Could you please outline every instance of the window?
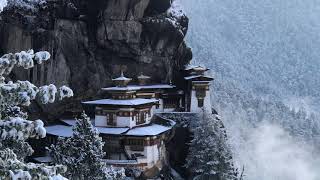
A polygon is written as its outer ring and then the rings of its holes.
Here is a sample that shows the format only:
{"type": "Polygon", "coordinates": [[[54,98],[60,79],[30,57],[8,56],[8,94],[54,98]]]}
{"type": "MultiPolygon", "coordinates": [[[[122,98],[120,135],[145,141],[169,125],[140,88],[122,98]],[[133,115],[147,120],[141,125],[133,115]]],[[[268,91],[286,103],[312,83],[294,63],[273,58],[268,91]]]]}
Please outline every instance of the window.
{"type": "Polygon", "coordinates": [[[203,107],[204,105],[204,100],[206,96],[206,86],[198,86],[200,87],[196,87],[196,96],[198,100],[198,107],[203,107]]]}
{"type": "Polygon", "coordinates": [[[130,146],[130,150],[133,151],[144,151],[144,140],[142,139],[127,139],[126,141],[126,145],[130,146]]]}
{"type": "Polygon", "coordinates": [[[146,115],[145,114],[147,113],[144,112],[140,112],[136,114],[136,124],[139,125],[137,124],[142,124],[146,122],[145,120],[146,118],[145,119],[146,115]]]}
{"type": "Polygon", "coordinates": [[[130,150],[133,151],[144,151],[144,146],[140,145],[132,145],[131,147],[130,145],[130,150]]]}
{"type": "Polygon", "coordinates": [[[107,121],[107,125],[114,126],[116,125],[116,115],[113,113],[107,113],[106,115],[107,121]]]}
{"type": "Polygon", "coordinates": [[[197,87],[196,90],[196,97],[198,98],[202,98],[206,97],[206,91],[205,87],[197,87]]]}
{"type": "Polygon", "coordinates": [[[95,110],[95,114],[98,115],[102,115],[103,114],[103,110],[99,108],[96,108],[95,110]]]}
{"type": "Polygon", "coordinates": [[[168,98],[167,98],[163,100],[163,103],[164,109],[168,109],[175,108],[178,106],[179,99],[172,97],[168,98]]]}
{"type": "Polygon", "coordinates": [[[200,107],[200,108],[204,106],[204,99],[198,99],[198,107],[200,107]]]}

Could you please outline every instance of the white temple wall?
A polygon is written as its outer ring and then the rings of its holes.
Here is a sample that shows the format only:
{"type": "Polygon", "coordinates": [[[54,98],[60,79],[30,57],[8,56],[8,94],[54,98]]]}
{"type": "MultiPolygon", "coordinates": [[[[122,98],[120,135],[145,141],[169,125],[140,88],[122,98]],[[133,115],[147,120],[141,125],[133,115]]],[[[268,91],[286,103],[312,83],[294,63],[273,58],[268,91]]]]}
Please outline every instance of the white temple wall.
{"type": "Polygon", "coordinates": [[[150,115],[148,114],[146,119],[146,123],[150,123],[154,113],[154,109],[151,108],[150,111],[150,115]]]}
{"type": "Polygon", "coordinates": [[[158,145],[152,145],[154,146],[149,146],[145,147],[145,150],[147,154],[148,165],[150,164],[154,164],[160,159],[159,156],[159,152],[158,145]]]}
{"type": "Polygon", "coordinates": [[[145,157],[139,157],[140,161],[144,158],[146,162],[147,163],[149,168],[150,168],[156,164],[161,158],[160,157],[160,146],[158,149],[158,145],[154,145],[150,146],[146,146],[144,147],[144,151],[134,151],[130,150],[130,146],[125,146],[126,152],[131,156],[133,154],[141,154],[145,157]]]}
{"type": "MultiPolygon", "coordinates": [[[[201,111],[202,108],[200,107],[198,107],[198,100],[196,96],[196,91],[194,90],[192,90],[191,95],[191,100],[190,111],[193,112],[197,112],[201,111]]],[[[211,107],[211,103],[210,90],[208,90],[207,89],[206,94],[204,101],[203,107],[206,111],[207,110],[211,111],[212,105],[211,107]]]]}
{"type": "Polygon", "coordinates": [[[102,127],[108,126],[107,125],[107,120],[106,116],[99,115],[95,115],[95,126],[102,127]]]}
{"type": "MultiPolygon", "coordinates": [[[[153,116],[155,113],[155,109],[151,108],[150,111],[149,121],[150,120],[151,120],[153,116]]],[[[155,107],[154,105],[153,107],[155,107]]]]}
{"type": "Polygon", "coordinates": [[[117,127],[128,127],[133,128],[131,127],[135,126],[135,121],[132,121],[132,117],[127,117],[117,116],[117,127]]]}
{"type": "Polygon", "coordinates": [[[164,112],[171,112],[175,111],[175,108],[167,108],[162,111],[164,112]]]}

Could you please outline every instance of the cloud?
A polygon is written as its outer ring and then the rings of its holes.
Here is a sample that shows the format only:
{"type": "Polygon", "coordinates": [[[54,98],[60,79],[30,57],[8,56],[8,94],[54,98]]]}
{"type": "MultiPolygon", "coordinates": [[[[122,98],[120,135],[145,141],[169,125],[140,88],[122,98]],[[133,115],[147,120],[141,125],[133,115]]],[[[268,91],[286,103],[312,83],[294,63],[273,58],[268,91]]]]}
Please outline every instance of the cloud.
{"type": "Polygon", "coordinates": [[[306,145],[297,141],[281,128],[278,125],[264,124],[259,125],[257,128],[252,128],[247,134],[245,142],[238,152],[240,162],[244,163],[245,169],[246,179],[251,180],[320,180],[320,172],[319,159],[315,158],[312,153],[312,149],[306,145]]]}

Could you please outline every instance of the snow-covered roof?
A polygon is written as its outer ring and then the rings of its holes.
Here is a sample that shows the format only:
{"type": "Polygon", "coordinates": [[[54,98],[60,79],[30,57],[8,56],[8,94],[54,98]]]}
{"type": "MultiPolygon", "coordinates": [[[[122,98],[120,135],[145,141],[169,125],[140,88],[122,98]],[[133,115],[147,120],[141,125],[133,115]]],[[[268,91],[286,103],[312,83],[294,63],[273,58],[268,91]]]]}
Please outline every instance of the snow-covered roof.
{"type": "Polygon", "coordinates": [[[155,103],[159,101],[154,99],[148,99],[136,98],[134,99],[127,99],[123,100],[113,99],[104,99],[92,101],[83,102],[81,102],[85,104],[102,105],[111,105],[128,106],[134,106],[146,104],[155,103]]]}
{"type": "Polygon", "coordinates": [[[131,78],[123,77],[120,77],[112,79],[114,81],[128,81],[133,80],[131,78]]]}
{"type": "Polygon", "coordinates": [[[109,91],[133,91],[140,90],[140,88],[138,87],[133,87],[129,86],[125,87],[119,87],[118,86],[114,87],[102,88],[102,90],[109,91]]]}
{"type": "Polygon", "coordinates": [[[138,161],[136,160],[115,160],[107,159],[103,159],[103,161],[107,164],[116,165],[114,164],[122,165],[126,165],[130,164],[133,165],[138,164],[138,161]]]}
{"type": "Polygon", "coordinates": [[[209,76],[201,75],[194,75],[190,76],[184,77],[185,80],[189,80],[202,77],[203,78],[212,79],[213,81],[213,78],[209,76]]]}
{"type": "Polygon", "coordinates": [[[156,124],[153,124],[151,125],[139,127],[136,127],[128,131],[125,135],[132,136],[153,136],[158,135],[167,131],[171,129],[173,127],[169,127],[156,124]]]}
{"type": "MultiPolygon", "coordinates": [[[[60,121],[68,125],[69,126],[74,126],[76,123],[76,119],[60,119],[60,121]]],[[[91,119],[91,122],[95,121],[93,120],[95,119],[91,119]]]]}
{"type": "Polygon", "coordinates": [[[61,119],[60,121],[64,122],[65,123],[70,126],[74,126],[76,124],[76,120],[74,119],[61,119]]]}
{"type": "Polygon", "coordinates": [[[191,70],[201,70],[206,71],[210,69],[199,65],[189,65],[185,67],[185,70],[188,70],[186,71],[191,70]]]}
{"type": "Polygon", "coordinates": [[[137,77],[139,79],[150,79],[152,77],[148,76],[142,74],[137,77]]]}
{"type": "MultiPolygon", "coordinates": [[[[176,122],[173,121],[169,119],[165,119],[163,117],[161,122],[159,121],[149,124],[138,126],[135,127],[131,129],[126,127],[95,127],[98,131],[99,133],[107,135],[114,135],[135,136],[155,136],[163,133],[169,130],[173,127],[175,126],[176,122]]],[[[74,119],[66,119],[62,121],[68,124],[70,124],[70,126],[64,125],[57,125],[49,126],[45,127],[47,134],[52,135],[63,137],[70,137],[73,135],[72,126],[76,124],[76,120],[74,119]]]]}
{"type": "Polygon", "coordinates": [[[73,135],[72,126],[56,125],[52,125],[54,126],[49,126],[45,127],[47,134],[56,136],[65,137],[71,137],[73,135]]]}
{"type": "Polygon", "coordinates": [[[103,134],[114,135],[119,135],[124,133],[130,129],[128,128],[114,128],[100,127],[96,127],[96,128],[99,132],[99,133],[103,134]]]}
{"type": "MultiPolygon", "coordinates": [[[[136,127],[132,129],[127,128],[107,127],[95,127],[98,131],[99,133],[107,135],[116,135],[137,136],[153,136],[158,135],[167,131],[170,130],[175,123],[169,122],[171,126],[167,126],[156,124],[152,124],[144,126],[136,127]]],[[[54,126],[49,126],[45,127],[47,134],[56,136],[65,137],[70,137],[73,135],[72,126],[58,125],[52,125],[54,126]]]]}
{"type": "MultiPolygon", "coordinates": [[[[73,134],[72,126],[59,125],[55,125],[53,126],[49,126],[45,127],[47,134],[56,136],[65,137],[71,137],[73,134]]],[[[102,134],[115,135],[119,135],[124,133],[128,131],[130,129],[128,128],[120,128],[102,127],[95,127],[98,131],[98,132],[102,134]]],[[[69,124],[75,124],[75,120],[67,120],[71,123],[69,124]]]]}
{"type": "Polygon", "coordinates": [[[43,163],[49,163],[53,161],[52,157],[50,156],[44,156],[42,157],[37,157],[33,158],[36,162],[43,163]]]}
{"type": "Polygon", "coordinates": [[[141,89],[171,89],[177,87],[173,85],[163,84],[154,84],[152,85],[131,85],[127,86],[129,87],[136,88],[134,87],[141,89]]]}
{"type": "Polygon", "coordinates": [[[133,79],[125,77],[123,71],[121,71],[121,73],[120,77],[112,79],[114,81],[130,81],[133,79]]]}
{"type": "Polygon", "coordinates": [[[126,87],[114,87],[102,88],[102,90],[109,91],[136,91],[144,89],[171,89],[176,87],[177,86],[166,84],[153,84],[151,85],[129,85],[126,87]]]}

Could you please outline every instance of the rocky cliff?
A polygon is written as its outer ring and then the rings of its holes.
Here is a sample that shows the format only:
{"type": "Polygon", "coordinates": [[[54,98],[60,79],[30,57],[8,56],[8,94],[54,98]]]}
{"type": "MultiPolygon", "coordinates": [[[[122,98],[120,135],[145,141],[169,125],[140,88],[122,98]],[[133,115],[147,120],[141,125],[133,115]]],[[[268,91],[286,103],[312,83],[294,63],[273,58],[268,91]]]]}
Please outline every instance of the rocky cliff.
{"type": "Polygon", "coordinates": [[[33,107],[29,111],[43,112],[53,118],[65,110],[77,110],[81,100],[100,97],[100,88],[111,84],[111,79],[119,75],[120,70],[124,70],[126,75],[133,78],[141,72],[151,76],[154,82],[162,82],[177,81],[181,78],[180,69],[191,60],[192,52],[186,45],[184,41],[188,25],[188,18],[172,5],[171,0],[60,0],[48,0],[31,6],[33,8],[20,6],[16,7],[10,6],[1,14],[0,27],[0,53],[14,52],[33,48],[35,50],[48,50],[52,56],[50,61],[29,71],[18,69],[11,75],[12,79],[29,80],[38,85],[54,83],[58,85],[67,84],[75,91],[75,97],[71,100],[51,105],[33,107]]]}

